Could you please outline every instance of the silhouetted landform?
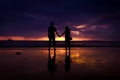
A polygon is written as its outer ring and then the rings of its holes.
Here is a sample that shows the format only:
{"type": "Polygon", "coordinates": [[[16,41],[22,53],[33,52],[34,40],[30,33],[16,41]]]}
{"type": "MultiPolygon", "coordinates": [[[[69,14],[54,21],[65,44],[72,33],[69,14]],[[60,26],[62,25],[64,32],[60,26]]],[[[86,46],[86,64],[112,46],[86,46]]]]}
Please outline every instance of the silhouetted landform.
{"type": "Polygon", "coordinates": [[[16,55],[20,55],[22,53],[20,52],[16,52],[16,55]]]}
{"type": "MultiPolygon", "coordinates": [[[[120,47],[120,41],[71,41],[71,47],[120,47]]],[[[8,41],[0,41],[0,47],[48,47],[48,41],[10,41],[6,40],[8,41]]],[[[65,42],[63,41],[56,41],[56,47],[65,47],[65,42]]],[[[52,44],[51,44],[52,46],[54,45],[52,44]]]]}

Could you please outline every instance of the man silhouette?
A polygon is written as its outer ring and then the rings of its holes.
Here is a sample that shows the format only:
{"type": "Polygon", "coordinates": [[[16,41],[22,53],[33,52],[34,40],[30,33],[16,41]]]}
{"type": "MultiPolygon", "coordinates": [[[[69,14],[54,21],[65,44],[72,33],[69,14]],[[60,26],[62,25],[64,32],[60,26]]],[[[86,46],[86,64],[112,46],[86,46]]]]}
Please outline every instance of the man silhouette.
{"type": "Polygon", "coordinates": [[[51,22],[51,24],[48,29],[48,33],[49,43],[49,48],[50,50],[51,41],[53,41],[54,47],[54,51],[56,46],[55,37],[55,32],[59,37],[59,34],[58,34],[56,29],[54,25],[54,22],[51,22]]]}

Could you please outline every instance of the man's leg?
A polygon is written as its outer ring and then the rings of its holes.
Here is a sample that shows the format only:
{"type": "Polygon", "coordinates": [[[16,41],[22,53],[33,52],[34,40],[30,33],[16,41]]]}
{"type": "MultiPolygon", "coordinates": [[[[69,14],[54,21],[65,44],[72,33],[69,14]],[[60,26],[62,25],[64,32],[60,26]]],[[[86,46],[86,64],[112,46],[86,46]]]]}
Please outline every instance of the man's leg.
{"type": "Polygon", "coordinates": [[[71,44],[69,40],[68,45],[70,51],[71,44]]]}
{"type": "Polygon", "coordinates": [[[56,50],[56,42],[54,37],[53,42],[54,46],[54,50],[56,50]]]}
{"type": "Polygon", "coordinates": [[[49,37],[49,49],[50,51],[51,40],[49,37]]]}

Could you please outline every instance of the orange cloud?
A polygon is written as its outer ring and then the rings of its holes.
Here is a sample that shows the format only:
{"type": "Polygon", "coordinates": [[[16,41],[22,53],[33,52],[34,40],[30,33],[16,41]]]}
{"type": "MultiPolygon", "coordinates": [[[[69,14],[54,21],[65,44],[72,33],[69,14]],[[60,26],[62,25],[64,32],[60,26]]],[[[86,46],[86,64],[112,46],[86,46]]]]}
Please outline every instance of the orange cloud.
{"type": "Polygon", "coordinates": [[[73,37],[73,41],[86,41],[93,40],[90,38],[82,37],[78,38],[80,37],[73,37]]]}
{"type": "Polygon", "coordinates": [[[81,33],[78,31],[71,31],[72,34],[79,35],[81,33]]]}
{"type": "Polygon", "coordinates": [[[83,25],[73,26],[76,28],[82,28],[80,29],[85,28],[86,28],[86,24],[81,24],[83,25]]]}

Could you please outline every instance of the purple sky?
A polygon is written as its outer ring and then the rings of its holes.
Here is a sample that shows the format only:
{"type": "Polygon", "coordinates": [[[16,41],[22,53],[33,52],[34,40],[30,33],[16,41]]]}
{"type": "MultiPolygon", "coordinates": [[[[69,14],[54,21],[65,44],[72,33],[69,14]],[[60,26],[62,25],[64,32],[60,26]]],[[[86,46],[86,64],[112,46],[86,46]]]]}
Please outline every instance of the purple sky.
{"type": "Polygon", "coordinates": [[[49,26],[51,21],[54,21],[56,27],[60,34],[61,33],[64,31],[64,26],[70,26],[71,32],[73,37],[80,38],[90,38],[96,40],[120,40],[120,34],[119,36],[120,28],[120,6],[120,2],[116,0],[0,0],[0,39],[5,37],[9,37],[14,36],[23,37],[26,39],[30,38],[34,38],[47,37],[47,30],[49,26]]]}

